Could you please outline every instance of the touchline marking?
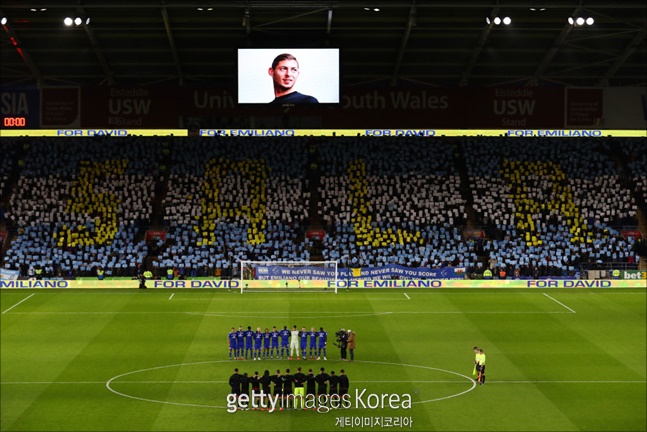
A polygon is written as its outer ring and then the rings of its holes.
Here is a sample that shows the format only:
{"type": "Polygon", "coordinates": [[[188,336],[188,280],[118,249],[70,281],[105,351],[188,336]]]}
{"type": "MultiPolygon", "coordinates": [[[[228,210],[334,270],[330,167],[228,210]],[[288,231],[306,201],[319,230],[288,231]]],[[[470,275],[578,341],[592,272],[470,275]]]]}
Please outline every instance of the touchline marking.
{"type": "Polygon", "coordinates": [[[10,307],[1,313],[4,314],[6,313],[17,306],[30,298],[36,294],[34,293],[30,294],[30,295],[19,302],[10,307]]]}
{"type": "Polygon", "coordinates": [[[555,302],[559,304],[570,311],[575,314],[577,312],[575,311],[557,300],[545,293],[542,294],[555,302]]]}
{"type": "Polygon", "coordinates": [[[404,293],[404,295],[409,301],[410,299],[410,297],[406,294],[408,293],[404,293]]]}
{"type": "Polygon", "coordinates": [[[173,294],[175,293],[172,293],[169,298],[170,301],[173,297],[175,295],[173,294]]]}

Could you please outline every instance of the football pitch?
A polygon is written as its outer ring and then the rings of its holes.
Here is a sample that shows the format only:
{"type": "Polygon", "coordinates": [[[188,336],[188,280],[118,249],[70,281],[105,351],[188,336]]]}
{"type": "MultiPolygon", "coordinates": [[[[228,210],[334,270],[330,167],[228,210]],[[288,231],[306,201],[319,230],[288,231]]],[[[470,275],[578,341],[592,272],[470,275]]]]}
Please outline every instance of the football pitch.
{"type": "Polygon", "coordinates": [[[645,431],[647,426],[646,290],[640,289],[563,289],[531,290],[501,289],[353,290],[334,293],[246,293],[224,290],[1,290],[1,430],[73,431],[290,431],[364,429],[386,429],[440,431],[645,431]],[[228,380],[235,367],[248,373],[291,369],[293,374],[298,366],[318,372],[344,369],[350,380],[351,407],[319,412],[315,409],[278,411],[244,410],[227,413],[228,380]],[[232,326],[253,327],[325,327],[329,336],[327,360],[228,360],[227,335],[232,326]],[[356,362],[342,362],[333,335],[339,328],[351,329],[357,334],[356,362]],[[487,356],[485,385],[476,385],[473,373],[474,346],[482,347],[487,356]]]}

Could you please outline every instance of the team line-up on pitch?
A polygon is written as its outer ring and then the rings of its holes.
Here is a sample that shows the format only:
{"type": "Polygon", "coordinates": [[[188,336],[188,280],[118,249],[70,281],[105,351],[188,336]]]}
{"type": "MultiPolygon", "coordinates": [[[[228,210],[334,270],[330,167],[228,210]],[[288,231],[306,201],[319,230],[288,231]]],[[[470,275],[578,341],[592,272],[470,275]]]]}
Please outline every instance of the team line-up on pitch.
{"type": "Polygon", "coordinates": [[[326,359],[327,333],[322,326],[317,332],[313,326],[309,332],[304,327],[299,331],[295,325],[291,331],[285,326],[279,331],[275,325],[271,331],[267,327],[263,333],[260,326],[254,332],[249,325],[245,331],[241,325],[237,330],[233,327],[228,335],[229,349],[229,359],[243,360],[251,358],[257,360],[289,357],[289,360],[295,359],[307,359],[306,353],[309,345],[309,359],[326,359]]]}

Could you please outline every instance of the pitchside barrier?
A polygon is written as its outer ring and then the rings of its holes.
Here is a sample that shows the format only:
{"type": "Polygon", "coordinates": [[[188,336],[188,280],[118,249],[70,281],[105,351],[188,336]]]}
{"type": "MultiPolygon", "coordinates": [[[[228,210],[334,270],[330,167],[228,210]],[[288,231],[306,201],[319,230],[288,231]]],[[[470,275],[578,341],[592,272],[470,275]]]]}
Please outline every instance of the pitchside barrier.
{"type": "MultiPolygon", "coordinates": [[[[353,289],[393,289],[406,288],[410,289],[441,288],[518,288],[641,288],[645,289],[647,280],[583,280],[567,279],[553,280],[549,279],[535,280],[522,280],[518,279],[502,280],[442,280],[438,279],[418,280],[358,280],[338,280],[337,285],[338,290],[353,289]]],[[[0,280],[0,289],[78,289],[135,289],[139,288],[139,281],[125,278],[123,280],[117,279],[100,281],[95,279],[58,280],[54,279],[36,280],[0,280]]],[[[240,292],[240,280],[195,279],[193,280],[149,280],[146,285],[150,289],[203,289],[207,288],[224,289],[240,292]]],[[[275,280],[277,281],[248,281],[247,283],[260,290],[256,292],[283,292],[286,286],[292,287],[291,292],[299,292],[299,287],[308,288],[310,283],[320,285],[322,281],[275,280]]],[[[334,291],[334,281],[329,281],[330,289],[334,291]]],[[[302,292],[311,292],[305,288],[302,292]]]]}

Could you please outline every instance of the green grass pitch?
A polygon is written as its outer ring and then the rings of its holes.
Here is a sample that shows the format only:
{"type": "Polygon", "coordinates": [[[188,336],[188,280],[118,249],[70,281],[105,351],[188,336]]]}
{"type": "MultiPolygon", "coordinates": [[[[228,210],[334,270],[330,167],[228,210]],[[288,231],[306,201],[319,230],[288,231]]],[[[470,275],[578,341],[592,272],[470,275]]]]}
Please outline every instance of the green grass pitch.
{"type": "Polygon", "coordinates": [[[646,290],[510,290],[362,290],[334,293],[241,293],[224,290],[2,290],[1,295],[1,430],[45,431],[212,431],[283,431],[379,429],[442,431],[635,431],[646,430],[646,290]],[[226,412],[227,381],[235,366],[247,373],[298,367],[348,372],[354,402],[355,389],[366,390],[366,394],[411,395],[411,409],[356,407],[322,413],[311,411],[250,411],[226,412]],[[304,360],[228,361],[226,334],[232,326],[324,326],[330,334],[343,327],[357,333],[356,362],[341,362],[338,351],[329,343],[327,361],[304,360]],[[473,345],[483,346],[488,359],[486,385],[473,385],[473,345]],[[391,421],[405,417],[412,420],[411,426],[340,427],[346,421],[391,421]]]}

